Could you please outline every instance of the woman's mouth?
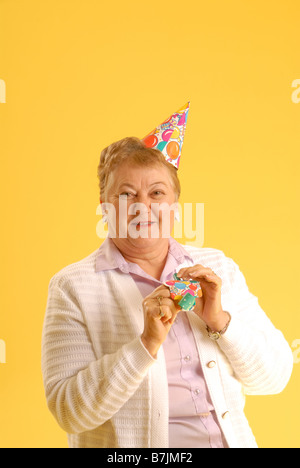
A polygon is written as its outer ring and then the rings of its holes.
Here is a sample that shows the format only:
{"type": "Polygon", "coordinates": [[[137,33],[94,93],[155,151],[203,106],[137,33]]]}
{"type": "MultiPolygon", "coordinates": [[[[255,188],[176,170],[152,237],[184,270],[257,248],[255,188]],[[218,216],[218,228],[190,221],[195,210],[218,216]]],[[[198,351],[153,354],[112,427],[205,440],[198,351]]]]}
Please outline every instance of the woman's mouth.
{"type": "Polygon", "coordinates": [[[134,225],[141,227],[147,226],[151,226],[151,225],[156,223],[152,222],[140,222],[138,223],[134,223],[134,225]]]}

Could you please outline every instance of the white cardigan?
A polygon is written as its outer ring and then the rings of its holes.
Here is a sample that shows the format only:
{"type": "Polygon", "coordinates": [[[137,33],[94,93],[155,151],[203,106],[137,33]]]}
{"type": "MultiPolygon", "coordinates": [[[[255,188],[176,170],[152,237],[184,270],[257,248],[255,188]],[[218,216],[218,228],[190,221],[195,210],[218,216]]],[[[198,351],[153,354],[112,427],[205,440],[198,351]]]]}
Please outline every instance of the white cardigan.
{"type": "MultiPolygon", "coordinates": [[[[146,350],[140,340],[144,322],[142,304],[142,295],[131,276],[116,270],[94,272],[98,249],[87,257],[62,269],[51,278],[42,338],[42,367],[47,403],[58,423],[68,434],[69,446],[75,448],[137,448],[168,448],[168,386],[163,348],[161,347],[156,361],[146,350]]],[[[287,384],[291,375],[293,364],[292,352],[280,331],[276,330],[259,305],[257,298],[249,291],[243,275],[234,261],[216,249],[183,246],[191,255],[195,263],[210,267],[222,278],[222,307],[232,315],[232,320],[226,333],[216,343],[208,337],[204,322],[192,312],[187,313],[195,336],[204,374],[220,425],[230,448],[256,448],[257,444],[244,414],[245,395],[257,395],[274,394],[281,392],[287,384]],[[215,367],[207,366],[211,361],[216,361],[215,367]]],[[[178,267],[188,266],[193,264],[188,261],[178,267]]]]}

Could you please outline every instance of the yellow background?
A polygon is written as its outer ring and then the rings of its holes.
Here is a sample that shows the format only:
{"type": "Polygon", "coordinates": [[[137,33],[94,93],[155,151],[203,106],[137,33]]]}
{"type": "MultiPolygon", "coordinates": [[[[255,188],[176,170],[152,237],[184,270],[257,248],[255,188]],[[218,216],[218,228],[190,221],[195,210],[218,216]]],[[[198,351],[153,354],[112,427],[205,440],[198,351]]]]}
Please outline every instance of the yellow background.
{"type": "MultiPolygon", "coordinates": [[[[205,2],[197,0],[110,1],[92,0],[0,0],[0,78],[6,82],[6,104],[0,104],[0,194],[1,200],[0,339],[5,340],[7,351],[7,364],[0,364],[0,447],[67,447],[66,436],[49,412],[45,402],[40,366],[41,333],[50,278],[63,267],[83,258],[99,247],[102,241],[96,235],[98,196],[97,166],[101,149],[124,136],[144,136],[190,99],[191,104],[180,172],[182,187],[181,202],[205,203],[205,246],[221,249],[239,264],[250,288],[275,325],[283,331],[290,345],[300,337],[299,290],[299,248],[300,104],[292,102],[292,82],[300,77],[299,48],[299,25],[300,5],[298,0],[287,0],[283,2],[223,0],[205,2]]],[[[247,397],[246,412],[260,447],[300,447],[299,429],[300,413],[299,404],[300,364],[296,364],[289,386],[279,396],[247,397]]]]}

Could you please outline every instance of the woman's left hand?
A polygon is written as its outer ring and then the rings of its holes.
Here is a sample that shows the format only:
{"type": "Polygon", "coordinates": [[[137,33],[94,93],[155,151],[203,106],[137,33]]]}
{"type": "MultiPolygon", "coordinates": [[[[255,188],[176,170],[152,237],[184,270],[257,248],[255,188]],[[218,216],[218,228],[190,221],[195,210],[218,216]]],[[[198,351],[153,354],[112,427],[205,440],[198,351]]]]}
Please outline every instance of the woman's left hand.
{"type": "Polygon", "coordinates": [[[208,326],[211,330],[218,331],[222,330],[226,325],[228,321],[228,315],[223,311],[221,303],[221,294],[222,280],[214,273],[212,269],[203,266],[198,264],[191,267],[183,268],[177,272],[177,277],[186,280],[192,279],[200,282],[203,296],[196,298],[196,305],[193,310],[208,326]]]}

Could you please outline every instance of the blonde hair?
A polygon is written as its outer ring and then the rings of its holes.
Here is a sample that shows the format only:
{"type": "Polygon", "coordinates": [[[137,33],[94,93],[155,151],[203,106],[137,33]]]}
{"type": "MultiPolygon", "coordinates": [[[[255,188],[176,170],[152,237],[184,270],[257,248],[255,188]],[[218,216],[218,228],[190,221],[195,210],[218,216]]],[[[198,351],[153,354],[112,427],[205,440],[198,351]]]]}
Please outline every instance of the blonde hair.
{"type": "Polygon", "coordinates": [[[100,162],[98,166],[97,173],[99,181],[100,195],[101,200],[105,200],[106,189],[109,176],[114,169],[126,161],[130,164],[136,163],[136,165],[150,167],[159,164],[167,168],[173,185],[174,191],[178,202],[181,190],[180,182],[177,175],[177,168],[168,162],[166,160],[163,154],[159,150],[146,147],[145,143],[141,140],[135,137],[126,137],[110,145],[101,151],[100,162]]]}

